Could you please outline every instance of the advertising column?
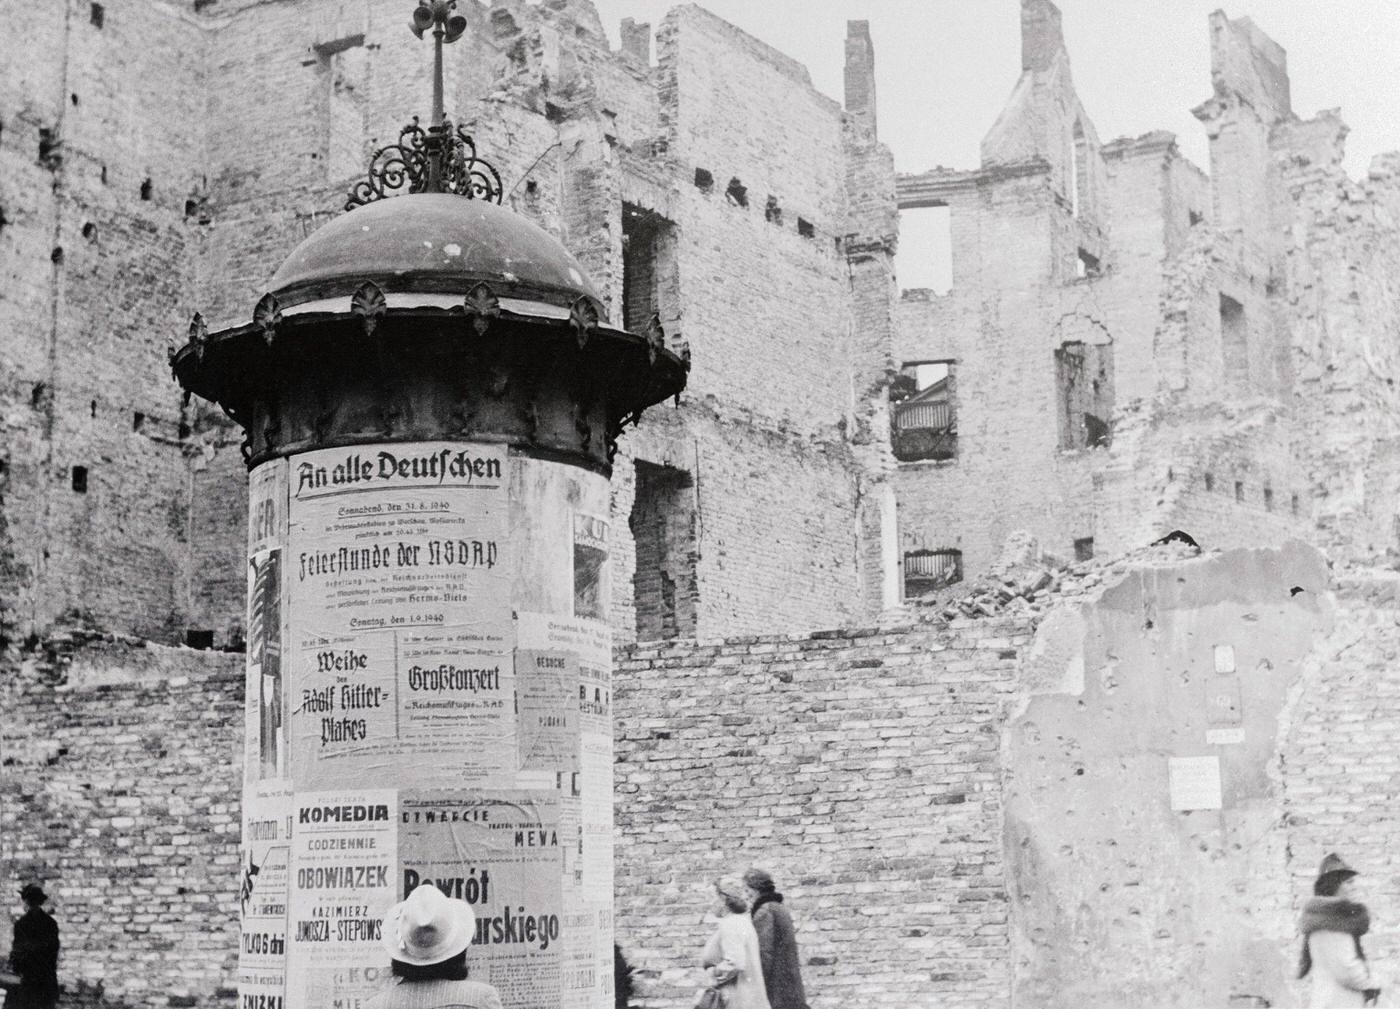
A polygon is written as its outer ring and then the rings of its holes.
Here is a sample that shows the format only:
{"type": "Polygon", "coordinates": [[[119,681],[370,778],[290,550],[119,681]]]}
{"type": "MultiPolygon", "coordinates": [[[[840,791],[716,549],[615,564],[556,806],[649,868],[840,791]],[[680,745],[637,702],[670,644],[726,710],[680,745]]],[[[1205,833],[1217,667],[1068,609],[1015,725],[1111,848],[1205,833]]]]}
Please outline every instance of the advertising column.
{"type": "Polygon", "coordinates": [[[608,496],[606,478],[579,468],[512,454],[504,446],[453,442],[348,446],[271,461],[254,470],[250,485],[248,723],[240,1005],[365,1007],[391,982],[380,930],[384,913],[424,880],[473,907],[477,931],[467,957],[472,978],[496,986],[506,1007],[605,1007],[612,996],[610,638],[605,621],[608,496]]]}

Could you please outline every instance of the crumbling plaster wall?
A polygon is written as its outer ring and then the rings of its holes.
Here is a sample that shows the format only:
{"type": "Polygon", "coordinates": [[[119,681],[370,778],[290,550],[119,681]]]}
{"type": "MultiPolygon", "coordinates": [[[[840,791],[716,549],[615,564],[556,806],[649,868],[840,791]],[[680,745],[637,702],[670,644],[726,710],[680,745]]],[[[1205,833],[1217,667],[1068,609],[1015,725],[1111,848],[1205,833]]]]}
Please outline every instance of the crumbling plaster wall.
{"type": "Polygon", "coordinates": [[[1066,606],[1046,617],[1021,665],[1018,685],[1029,697],[1004,734],[1008,879],[1014,908],[1015,1000],[1039,1006],[1078,1006],[1111,994],[1117,1005],[1150,1007],[1222,1004],[1232,996],[1257,995],[1274,1005],[1288,1004],[1292,899],[1279,777],[1280,714],[1315,645],[1333,626],[1325,560],[1314,549],[1295,543],[1275,550],[1234,550],[1211,558],[1131,571],[1084,607],[1066,606]],[[1169,768],[1175,758],[1217,759],[1223,798],[1222,808],[1178,811],[1170,799],[1169,768]]]}

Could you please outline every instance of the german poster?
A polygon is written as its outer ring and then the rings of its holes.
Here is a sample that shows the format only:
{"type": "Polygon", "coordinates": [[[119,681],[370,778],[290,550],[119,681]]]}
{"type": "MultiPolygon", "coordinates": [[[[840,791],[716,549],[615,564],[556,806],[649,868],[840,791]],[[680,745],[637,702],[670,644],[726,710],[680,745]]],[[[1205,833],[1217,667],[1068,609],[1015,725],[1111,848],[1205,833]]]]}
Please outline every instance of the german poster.
{"type": "Polygon", "coordinates": [[[298,789],[330,788],[349,777],[374,786],[495,785],[514,773],[517,760],[507,546],[508,498],[503,447],[454,443],[421,443],[318,451],[298,456],[290,470],[290,522],[287,572],[293,617],[289,632],[296,681],[289,714],[292,753],[298,789]],[[411,767],[412,781],[398,777],[411,767]]]}

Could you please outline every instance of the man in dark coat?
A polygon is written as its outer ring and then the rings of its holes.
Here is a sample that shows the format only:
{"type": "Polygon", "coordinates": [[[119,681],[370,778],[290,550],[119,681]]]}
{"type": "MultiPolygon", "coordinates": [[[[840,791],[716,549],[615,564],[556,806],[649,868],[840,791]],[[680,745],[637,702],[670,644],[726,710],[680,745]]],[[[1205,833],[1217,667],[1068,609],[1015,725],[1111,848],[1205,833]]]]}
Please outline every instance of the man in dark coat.
{"type": "Polygon", "coordinates": [[[60,946],[58,925],[42,907],[47,898],[41,886],[31,883],[20,889],[20,896],[26,907],[25,913],[15,921],[10,956],[11,968],[22,978],[19,987],[10,992],[5,1004],[7,1009],[55,1009],[58,997],[57,965],[60,946]]]}
{"type": "Polygon", "coordinates": [[[790,914],[784,906],[782,893],[777,892],[772,877],[765,870],[754,868],[745,873],[744,882],[749,892],[753,924],[758,937],[764,983],[771,1009],[808,1009],[800,969],[794,925],[790,914]]]}

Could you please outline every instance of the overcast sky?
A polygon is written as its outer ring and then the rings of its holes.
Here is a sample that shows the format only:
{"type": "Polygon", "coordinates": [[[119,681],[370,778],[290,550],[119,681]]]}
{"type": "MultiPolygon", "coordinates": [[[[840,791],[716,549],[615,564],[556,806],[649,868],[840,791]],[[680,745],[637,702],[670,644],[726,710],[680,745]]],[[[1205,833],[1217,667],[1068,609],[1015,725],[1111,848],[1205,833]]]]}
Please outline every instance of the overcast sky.
{"type": "MultiPolygon", "coordinates": [[[[817,90],[841,101],[846,19],[868,19],[875,48],[880,135],[893,151],[897,170],[912,173],[940,164],[964,169],[977,166],[979,142],[1004,104],[1019,73],[1019,0],[705,0],[701,5],[807,65],[817,90]]],[[[1103,140],[1162,129],[1176,133],[1186,156],[1208,170],[1204,131],[1188,111],[1210,95],[1207,17],[1221,0],[1061,0],[1060,6],[1077,89],[1103,140]]],[[[1400,3],[1389,0],[1244,0],[1224,8],[1233,19],[1247,15],[1287,50],[1295,112],[1306,119],[1321,109],[1339,107],[1350,127],[1347,166],[1353,176],[1364,173],[1373,154],[1400,148],[1400,3]]],[[[619,21],[626,16],[657,26],[672,4],[663,0],[594,0],[615,47],[619,21]]]]}

